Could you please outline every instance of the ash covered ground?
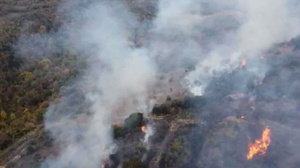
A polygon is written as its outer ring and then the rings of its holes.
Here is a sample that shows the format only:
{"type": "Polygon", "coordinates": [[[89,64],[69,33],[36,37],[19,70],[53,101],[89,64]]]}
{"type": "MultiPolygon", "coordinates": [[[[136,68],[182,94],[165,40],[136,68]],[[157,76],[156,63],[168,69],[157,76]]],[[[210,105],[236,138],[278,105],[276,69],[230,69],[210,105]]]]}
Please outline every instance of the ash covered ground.
{"type": "MultiPolygon", "coordinates": [[[[291,38],[270,38],[286,32],[280,30],[270,34],[258,39],[261,34],[253,33],[255,44],[250,41],[252,34],[244,36],[245,31],[249,34],[248,27],[253,28],[252,22],[243,25],[244,15],[234,7],[213,1],[192,1],[187,4],[181,2],[173,6],[158,3],[170,1],[132,1],[126,2],[138,25],[147,28],[139,28],[134,25],[129,24],[130,31],[119,31],[120,27],[126,29],[128,24],[133,22],[124,11],[112,18],[120,8],[95,8],[105,11],[101,17],[105,24],[95,22],[95,9],[89,10],[88,4],[95,1],[78,3],[80,10],[88,9],[82,18],[70,23],[67,27],[72,42],[74,34],[85,35],[89,38],[96,37],[92,42],[81,36],[74,38],[84,41],[77,49],[85,54],[109,55],[100,59],[86,57],[89,66],[77,82],[72,83],[62,91],[62,98],[50,106],[44,117],[46,122],[3,151],[2,167],[13,168],[39,167],[46,168],[51,167],[148,168],[294,168],[300,167],[300,122],[300,39],[295,32],[291,38]],[[270,143],[262,142],[265,146],[257,146],[261,151],[254,154],[252,159],[247,158],[251,145],[262,139],[262,134],[266,128],[270,128],[270,143]],[[137,53],[143,55],[140,51],[144,46],[152,59],[142,59],[130,56],[137,53]],[[123,47],[123,36],[130,39],[130,48],[123,47]],[[85,33],[86,27],[75,28],[83,23],[90,26],[85,33]],[[190,4],[198,4],[202,9],[192,8],[190,4]],[[149,30],[148,26],[153,24],[159,28],[149,30]],[[156,70],[152,73],[152,67],[147,64],[155,64],[156,70]],[[42,137],[39,134],[42,129],[46,131],[42,137]],[[116,57],[116,61],[110,58],[109,53],[116,57]],[[243,53],[235,55],[236,48],[243,53]],[[241,36],[242,40],[237,42],[235,38],[241,36]],[[80,48],[90,48],[84,53],[80,48]],[[71,32],[68,26],[76,26],[71,32]],[[84,22],[90,14],[92,19],[84,22]],[[197,74],[199,79],[190,79],[197,74]],[[97,44],[102,49],[97,52],[97,44]],[[124,54],[126,59],[117,55],[124,54]],[[105,32],[99,35],[98,30],[105,32]],[[113,30],[107,32],[108,27],[113,30]],[[128,36],[128,32],[135,32],[128,36]],[[190,83],[185,83],[187,79],[190,83]]],[[[257,11],[256,7],[245,10],[249,19],[257,11]]],[[[260,17],[254,17],[259,29],[268,30],[261,23],[260,17]]],[[[280,27],[283,23],[272,22],[266,17],[270,25],[280,27]]],[[[78,17],[77,10],[67,18],[71,20],[78,17]]],[[[34,46],[26,45],[31,53],[35,51],[34,46]]],[[[274,6],[281,5],[283,1],[277,0],[274,6]]],[[[265,15],[272,14],[270,18],[275,20],[274,11],[265,15]]],[[[230,5],[236,1],[228,1],[230,5]]],[[[65,8],[59,8],[64,12],[65,8]]]]}

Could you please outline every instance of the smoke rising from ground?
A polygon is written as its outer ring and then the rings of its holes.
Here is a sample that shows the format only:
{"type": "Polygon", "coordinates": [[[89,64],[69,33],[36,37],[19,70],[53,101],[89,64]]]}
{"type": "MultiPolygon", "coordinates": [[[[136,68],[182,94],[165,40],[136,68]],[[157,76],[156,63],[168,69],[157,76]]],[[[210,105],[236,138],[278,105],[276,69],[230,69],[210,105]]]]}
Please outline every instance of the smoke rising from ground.
{"type": "MultiPolygon", "coordinates": [[[[58,144],[62,144],[62,151],[57,158],[48,159],[43,166],[56,167],[100,167],[102,162],[108,155],[112,146],[112,139],[111,126],[113,121],[117,121],[122,119],[132,112],[136,111],[145,112],[147,109],[147,87],[153,80],[155,73],[155,68],[144,49],[134,49],[129,39],[135,26],[136,20],[126,9],[124,4],[118,3],[101,2],[90,5],[81,11],[80,19],[77,18],[80,24],[74,24],[74,28],[68,32],[71,39],[76,41],[71,41],[71,46],[80,51],[87,51],[90,55],[87,59],[88,68],[78,83],[85,100],[88,104],[84,110],[88,112],[88,116],[83,116],[85,121],[75,121],[81,119],[78,117],[72,118],[66,117],[54,120],[48,120],[54,115],[58,115],[56,110],[63,111],[65,107],[63,101],[58,105],[55,104],[48,110],[46,118],[46,130],[50,131],[55,140],[58,144]]],[[[69,99],[75,99],[72,95],[67,94],[62,100],[69,99]]]]}
{"type": "MultiPolygon", "coordinates": [[[[63,43],[65,47],[70,47],[81,53],[88,54],[86,60],[88,67],[82,77],[79,78],[75,85],[83,97],[84,102],[76,101],[78,95],[71,91],[64,94],[59,104],[54,104],[48,109],[45,119],[46,128],[51,134],[55,141],[61,148],[61,152],[56,158],[50,158],[44,163],[43,167],[100,167],[102,162],[112,150],[113,145],[111,129],[112,124],[121,120],[133,112],[148,112],[152,107],[152,88],[157,81],[156,74],[163,72],[170,72],[180,69],[194,69],[188,72],[182,81],[182,85],[195,95],[202,95],[207,85],[213,77],[217,76],[221,73],[231,71],[238,67],[243,58],[253,62],[249,64],[249,71],[262,80],[268,67],[260,62],[260,58],[272,45],[289,40],[300,33],[299,20],[290,14],[290,4],[283,0],[250,1],[242,0],[229,0],[224,2],[204,0],[189,0],[177,2],[170,0],[159,0],[156,5],[157,10],[156,17],[147,24],[141,23],[125,3],[118,1],[92,1],[88,2],[66,1],[59,9],[68,9],[67,18],[72,21],[63,26],[59,33],[66,35],[66,39],[57,38],[60,34],[53,35],[54,39],[63,43]],[[145,44],[136,48],[133,40],[137,29],[145,34],[145,44]],[[80,110],[65,108],[78,103],[85,104],[80,110]],[[74,111],[81,111],[81,115],[74,117],[74,111]]],[[[29,47],[34,51],[34,45],[29,47]]],[[[25,40],[20,40],[21,44],[25,40]]],[[[41,50],[37,50],[41,55],[41,50]]]]}
{"type": "MultiPolygon", "coordinates": [[[[236,29],[229,33],[232,40],[230,41],[225,40],[221,49],[217,46],[208,53],[209,56],[204,60],[199,62],[195,71],[191,72],[186,78],[190,86],[189,88],[197,94],[202,95],[207,83],[215,73],[219,73],[225,71],[230,71],[238,66],[242,59],[259,59],[268,48],[275,44],[282,42],[287,41],[296,36],[300,33],[299,29],[300,27],[299,21],[296,17],[292,16],[287,5],[287,1],[280,0],[272,1],[245,1],[241,0],[236,2],[236,7],[241,19],[239,19],[240,24],[236,29]],[[200,85],[202,89],[197,89],[200,85]]],[[[267,68],[260,66],[260,68],[254,67],[249,68],[253,68],[253,72],[263,78],[267,68]]],[[[254,65],[257,66],[259,62],[254,65]]]]}

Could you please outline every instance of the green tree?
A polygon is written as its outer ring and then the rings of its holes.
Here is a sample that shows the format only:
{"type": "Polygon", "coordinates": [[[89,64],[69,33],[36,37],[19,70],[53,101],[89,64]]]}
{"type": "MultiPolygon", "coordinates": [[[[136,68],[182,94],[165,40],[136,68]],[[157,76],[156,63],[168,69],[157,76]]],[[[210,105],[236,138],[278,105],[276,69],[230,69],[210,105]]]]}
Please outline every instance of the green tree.
{"type": "Polygon", "coordinates": [[[51,65],[51,61],[48,59],[42,59],[39,63],[38,65],[39,69],[46,70],[48,70],[49,69],[51,65]]]}
{"type": "Polygon", "coordinates": [[[29,72],[23,72],[21,75],[21,79],[22,79],[26,81],[33,79],[34,76],[33,73],[29,72]]]}
{"type": "Polygon", "coordinates": [[[16,115],[13,113],[11,113],[9,117],[11,121],[16,119],[16,115]]]}
{"type": "Polygon", "coordinates": [[[39,28],[38,33],[41,34],[45,34],[47,31],[47,29],[45,25],[41,25],[39,28]]]}
{"type": "Polygon", "coordinates": [[[5,120],[7,118],[7,114],[3,109],[0,114],[0,116],[1,120],[5,120]]]}

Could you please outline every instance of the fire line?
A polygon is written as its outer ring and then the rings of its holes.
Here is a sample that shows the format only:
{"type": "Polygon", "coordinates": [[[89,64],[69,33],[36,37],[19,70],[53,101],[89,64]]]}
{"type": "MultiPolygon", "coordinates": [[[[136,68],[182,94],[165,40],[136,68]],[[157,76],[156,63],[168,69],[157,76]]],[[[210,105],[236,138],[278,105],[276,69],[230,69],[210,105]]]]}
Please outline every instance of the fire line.
{"type": "Polygon", "coordinates": [[[255,155],[262,155],[266,154],[269,144],[270,146],[271,140],[271,131],[269,127],[266,127],[263,132],[262,134],[262,138],[260,139],[256,139],[254,143],[251,143],[248,145],[249,149],[247,156],[247,160],[251,160],[255,155]]]}
{"type": "Polygon", "coordinates": [[[144,133],[146,130],[146,126],[144,124],[141,128],[141,129],[144,133]]]}

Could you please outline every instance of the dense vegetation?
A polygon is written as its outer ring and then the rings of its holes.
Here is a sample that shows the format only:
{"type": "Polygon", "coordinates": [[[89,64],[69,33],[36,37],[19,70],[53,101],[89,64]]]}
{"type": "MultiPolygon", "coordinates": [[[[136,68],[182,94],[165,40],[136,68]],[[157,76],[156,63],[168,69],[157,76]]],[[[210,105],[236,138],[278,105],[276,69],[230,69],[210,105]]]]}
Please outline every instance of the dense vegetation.
{"type": "MultiPolygon", "coordinates": [[[[50,35],[58,31],[64,17],[64,12],[61,8],[59,13],[56,12],[58,0],[26,0],[14,1],[0,0],[0,131],[0,150],[4,150],[14,142],[29,132],[42,125],[43,120],[43,116],[50,102],[59,99],[60,88],[67,82],[76,77],[84,69],[78,67],[83,65],[84,61],[79,61],[79,56],[73,52],[66,48],[61,48],[50,35]],[[58,47],[60,48],[59,52],[52,52],[58,47]],[[24,42],[19,43],[20,39],[24,42]],[[39,47],[37,52],[37,46],[39,47]]],[[[138,2],[135,0],[128,0],[132,11],[139,14],[140,20],[151,19],[154,13],[153,8],[146,8],[136,5],[132,5],[138,2]]]]}
{"type": "MultiPolygon", "coordinates": [[[[79,72],[76,67],[78,66],[77,56],[66,51],[45,56],[41,55],[38,57],[31,55],[18,52],[15,47],[18,40],[21,35],[25,37],[29,36],[37,38],[41,38],[48,32],[55,31],[55,26],[54,21],[56,21],[54,14],[54,6],[51,1],[47,2],[36,2],[36,5],[45,5],[40,8],[31,9],[30,5],[14,3],[4,1],[0,3],[7,11],[1,11],[0,20],[0,131],[0,150],[4,149],[21,137],[38,127],[43,122],[43,115],[50,102],[59,98],[59,91],[61,86],[72,78],[76,77],[79,72]],[[16,5],[24,6],[24,11],[20,11],[13,17],[6,16],[15,12],[16,5]]],[[[46,46],[52,47],[51,40],[46,46]]],[[[25,1],[29,3],[35,3],[30,1],[25,1]]]]}
{"type": "Polygon", "coordinates": [[[26,62],[27,66],[26,67],[18,65],[22,61],[28,61],[26,60],[2,54],[1,61],[1,69],[0,76],[1,80],[0,89],[1,93],[0,98],[0,107],[1,111],[0,115],[1,123],[1,134],[0,138],[1,149],[6,148],[9,144],[35,128],[39,124],[42,122],[42,117],[50,101],[59,98],[59,90],[60,86],[78,73],[74,68],[74,64],[66,66],[63,61],[55,61],[60,59],[60,57],[53,58],[31,59],[30,64],[26,62]]]}

